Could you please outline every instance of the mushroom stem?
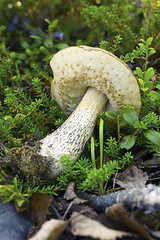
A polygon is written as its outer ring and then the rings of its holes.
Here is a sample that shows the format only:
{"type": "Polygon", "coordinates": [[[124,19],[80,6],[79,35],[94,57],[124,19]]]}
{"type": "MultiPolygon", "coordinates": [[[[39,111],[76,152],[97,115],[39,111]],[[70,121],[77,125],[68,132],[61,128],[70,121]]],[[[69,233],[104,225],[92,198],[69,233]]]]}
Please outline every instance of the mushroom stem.
{"type": "Polygon", "coordinates": [[[108,99],[107,99],[106,95],[101,92],[93,87],[89,87],[83,98],[80,103],[74,111],[69,117],[57,130],[50,134],[40,141],[40,147],[38,151],[38,154],[47,158],[48,163],[49,167],[48,172],[49,176],[48,177],[52,179],[59,175],[62,170],[60,161],[60,157],[64,155],[68,155],[74,161],[80,156],[86,143],[91,136],[92,133],[95,126],[97,117],[99,112],[103,110],[106,103],[108,99]]]}

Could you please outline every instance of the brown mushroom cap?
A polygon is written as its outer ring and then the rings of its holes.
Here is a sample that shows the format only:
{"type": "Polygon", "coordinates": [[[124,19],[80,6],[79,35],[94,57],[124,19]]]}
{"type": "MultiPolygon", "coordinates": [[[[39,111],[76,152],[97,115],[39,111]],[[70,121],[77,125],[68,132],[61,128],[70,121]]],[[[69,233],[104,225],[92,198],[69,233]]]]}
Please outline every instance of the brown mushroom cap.
{"type": "Polygon", "coordinates": [[[74,47],[69,47],[62,50],[55,54],[51,59],[50,64],[54,74],[54,79],[51,86],[51,92],[53,97],[57,102],[66,114],[70,114],[77,106],[73,101],[74,100],[79,103],[87,90],[87,88],[91,86],[99,90],[107,96],[108,100],[107,106],[107,110],[117,110],[128,104],[130,104],[134,106],[138,114],[141,108],[141,100],[140,89],[136,78],[129,67],[122,61],[114,55],[104,50],[103,49],[85,46],[76,46],[74,47]]]}

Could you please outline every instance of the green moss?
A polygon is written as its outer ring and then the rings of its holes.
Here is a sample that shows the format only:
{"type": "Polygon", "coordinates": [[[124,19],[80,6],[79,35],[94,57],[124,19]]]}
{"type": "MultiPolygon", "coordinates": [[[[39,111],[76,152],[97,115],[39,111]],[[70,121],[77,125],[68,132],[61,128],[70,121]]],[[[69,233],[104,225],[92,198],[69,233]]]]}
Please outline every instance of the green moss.
{"type": "Polygon", "coordinates": [[[18,168],[20,172],[26,181],[27,181],[33,186],[38,183],[40,182],[47,181],[47,167],[48,167],[44,157],[37,154],[38,144],[38,142],[35,146],[31,146],[27,144],[24,145],[20,148],[16,148],[11,150],[10,152],[10,156],[12,160],[13,164],[17,168],[18,168]]]}

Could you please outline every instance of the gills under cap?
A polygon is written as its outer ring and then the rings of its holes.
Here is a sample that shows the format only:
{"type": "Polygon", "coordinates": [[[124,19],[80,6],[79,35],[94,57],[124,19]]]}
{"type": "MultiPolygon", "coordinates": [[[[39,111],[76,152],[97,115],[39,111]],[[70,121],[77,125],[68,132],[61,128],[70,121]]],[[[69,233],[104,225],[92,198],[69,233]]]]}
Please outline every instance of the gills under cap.
{"type": "Polygon", "coordinates": [[[51,59],[50,64],[54,74],[54,79],[51,86],[51,92],[53,97],[67,115],[72,113],[77,106],[73,99],[79,103],[89,87],[93,87],[100,91],[106,95],[108,99],[106,110],[117,110],[128,104],[130,104],[134,106],[138,114],[141,108],[141,100],[140,89],[136,78],[129,67],[121,60],[111,53],[99,48],[90,47],[86,46],[76,46],[74,47],[69,47],[62,50],[55,54],[51,59]]]}

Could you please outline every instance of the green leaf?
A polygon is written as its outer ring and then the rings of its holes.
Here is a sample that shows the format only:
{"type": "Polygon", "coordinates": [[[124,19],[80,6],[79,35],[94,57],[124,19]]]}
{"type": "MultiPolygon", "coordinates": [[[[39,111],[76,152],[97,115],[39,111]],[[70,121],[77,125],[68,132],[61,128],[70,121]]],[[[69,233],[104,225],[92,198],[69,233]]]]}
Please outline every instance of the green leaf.
{"type": "Polygon", "coordinates": [[[143,133],[146,138],[155,144],[160,145],[160,132],[158,132],[152,129],[148,130],[145,130],[143,133]]]}
{"type": "Polygon", "coordinates": [[[139,78],[138,79],[138,80],[141,86],[142,85],[143,87],[144,83],[143,79],[139,78]]]}
{"type": "Polygon", "coordinates": [[[58,50],[64,49],[64,48],[68,47],[68,44],[62,43],[58,43],[54,45],[58,50]]]}
{"type": "Polygon", "coordinates": [[[154,74],[154,69],[152,67],[148,69],[147,70],[145,73],[144,78],[145,83],[146,82],[152,78],[154,74]]]}
{"type": "Polygon", "coordinates": [[[156,50],[154,49],[153,49],[149,51],[148,56],[150,56],[154,54],[155,52],[156,54],[156,50]]]}
{"type": "Polygon", "coordinates": [[[27,59],[27,55],[24,53],[19,53],[18,56],[18,58],[22,60],[26,60],[27,59]]]}
{"type": "Polygon", "coordinates": [[[140,41],[144,43],[145,45],[146,43],[146,41],[144,39],[140,39],[140,41]]]}
{"type": "Polygon", "coordinates": [[[15,192],[16,191],[18,190],[18,186],[17,177],[14,177],[13,181],[12,181],[14,188],[15,192]]]}
{"type": "Polygon", "coordinates": [[[141,50],[145,50],[146,48],[144,44],[142,43],[137,44],[139,45],[140,49],[141,50]]]}
{"type": "Polygon", "coordinates": [[[142,91],[146,92],[148,89],[149,88],[141,88],[142,91]]]}
{"type": "Polygon", "coordinates": [[[21,43],[21,46],[25,49],[29,48],[30,46],[28,42],[24,41],[21,43]]]}
{"type": "Polygon", "coordinates": [[[45,21],[49,24],[50,24],[50,20],[46,18],[45,17],[45,21]]]}
{"type": "Polygon", "coordinates": [[[136,71],[138,76],[139,77],[143,79],[143,74],[142,70],[138,67],[136,67],[136,71]]]}
{"type": "Polygon", "coordinates": [[[54,30],[58,22],[58,20],[56,19],[52,21],[49,25],[48,30],[51,32],[54,30]]]}
{"type": "Polygon", "coordinates": [[[39,36],[35,35],[30,35],[30,37],[35,39],[42,40],[43,40],[43,38],[39,36]]]}
{"type": "Polygon", "coordinates": [[[159,93],[155,91],[151,91],[150,94],[153,99],[157,101],[160,101],[160,93],[159,93]]]}
{"type": "Polygon", "coordinates": [[[4,118],[5,122],[5,126],[7,129],[14,124],[13,118],[10,116],[5,116],[4,118]]]}
{"type": "Polygon", "coordinates": [[[26,200],[20,199],[16,199],[16,200],[18,207],[21,207],[22,205],[25,201],[26,200]]]}
{"type": "Polygon", "coordinates": [[[126,125],[127,123],[123,118],[120,122],[120,127],[122,127],[126,125]]]}
{"type": "Polygon", "coordinates": [[[121,140],[120,147],[123,148],[124,148],[128,150],[134,146],[136,140],[136,136],[128,135],[126,136],[121,140]]]}
{"type": "Polygon", "coordinates": [[[106,113],[105,111],[105,115],[110,118],[113,119],[117,119],[117,116],[115,115],[116,114],[111,111],[107,111],[106,113]]]}
{"type": "Polygon", "coordinates": [[[134,110],[134,106],[132,105],[127,105],[123,107],[122,110],[122,111],[126,110],[124,111],[134,110]]]}
{"type": "Polygon", "coordinates": [[[14,118],[14,123],[16,123],[24,118],[26,116],[23,114],[17,114],[14,118]]]}
{"type": "Polygon", "coordinates": [[[147,90],[147,94],[148,93],[152,90],[153,86],[153,83],[150,81],[149,81],[144,84],[144,88],[148,89],[147,90]]]}
{"type": "Polygon", "coordinates": [[[125,121],[130,125],[134,125],[133,124],[138,121],[138,116],[136,111],[134,110],[131,110],[127,111],[122,111],[123,119],[124,117],[125,121]]]}
{"type": "Polygon", "coordinates": [[[146,45],[148,46],[152,43],[153,37],[149,37],[146,41],[146,45]]]}

